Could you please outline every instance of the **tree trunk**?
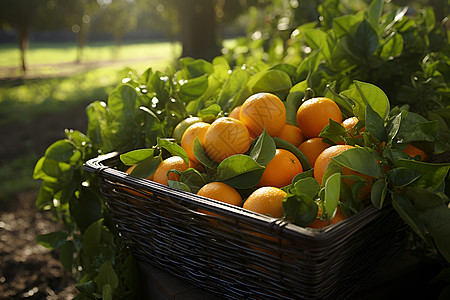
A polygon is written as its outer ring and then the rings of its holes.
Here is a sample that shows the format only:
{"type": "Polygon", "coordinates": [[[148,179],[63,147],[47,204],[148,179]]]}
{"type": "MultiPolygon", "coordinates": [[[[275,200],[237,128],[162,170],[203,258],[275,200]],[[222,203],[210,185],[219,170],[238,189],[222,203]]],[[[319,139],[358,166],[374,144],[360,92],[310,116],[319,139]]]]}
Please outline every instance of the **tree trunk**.
{"type": "Polygon", "coordinates": [[[22,69],[25,73],[27,69],[27,66],[25,56],[26,50],[28,49],[29,45],[29,29],[26,27],[23,27],[19,28],[19,42],[20,44],[21,58],[22,69]]]}
{"type": "Polygon", "coordinates": [[[216,56],[220,54],[220,50],[217,39],[217,27],[215,15],[214,5],[212,0],[183,0],[177,5],[180,24],[180,40],[182,44],[182,56],[185,57],[200,58],[211,61],[216,56]]]}

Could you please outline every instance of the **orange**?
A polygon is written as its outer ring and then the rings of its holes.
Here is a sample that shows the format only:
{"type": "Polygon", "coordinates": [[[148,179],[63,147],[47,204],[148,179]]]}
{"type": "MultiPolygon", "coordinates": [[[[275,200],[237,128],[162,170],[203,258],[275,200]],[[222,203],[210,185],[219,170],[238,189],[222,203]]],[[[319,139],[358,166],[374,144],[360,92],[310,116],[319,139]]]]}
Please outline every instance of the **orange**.
{"type": "Polygon", "coordinates": [[[226,158],[232,155],[238,154],[242,154],[249,149],[251,142],[251,138],[249,132],[244,124],[240,121],[236,119],[228,117],[221,117],[214,121],[207,130],[204,137],[204,148],[208,156],[217,163],[219,163],[226,158]]]}
{"type": "Polygon", "coordinates": [[[329,124],[329,118],[339,123],[343,122],[342,121],[342,114],[340,109],[338,105],[332,100],[328,98],[322,97],[318,97],[307,100],[301,104],[297,111],[297,123],[303,134],[307,138],[317,137],[325,126],[329,124]]]}
{"type": "Polygon", "coordinates": [[[323,142],[322,138],[316,137],[307,140],[302,143],[298,148],[305,156],[309,162],[311,166],[314,166],[316,159],[322,151],[331,146],[330,144],[323,142]]]}
{"type": "MultiPolygon", "coordinates": [[[[356,125],[359,121],[357,117],[350,117],[342,121],[341,125],[345,128],[347,132],[349,137],[361,138],[362,137],[361,135],[356,133],[355,129],[354,129],[356,125]]],[[[364,127],[358,132],[360,133],[365,130],[365,127],[364,127]]]]}
{"type": "Polygon", "coordinates": [[[418,155],[420,155],[422,162],[426,157],[426,153],[420,149],[416,147],[409,143],[408,143],[406,147],[402,150],[409,155],[409,156],[414,157],[418,155]]]}
{"type": "Polygon", "coordinates": [[[242,199],[238,191],[234,188],[222,182],[210,182],[201,187],[197,194],[197,195],[202,196],[233,205],[238,206],[242,206],[242,199]]]}
{"type": "Polygon", "coordinates": [[[319,229],[317,228],[322,228],[330,224],[335,224],[340,222],[345,219],[346,219],[346,216],[345,216],[340,208],[341,207],[337,207],[336,213],[334,217],[330,220],[320,220],[319,217],[321,216],[322,212],[319,205],[319,210],[318,212],[317,219],[311,223],[311,224],[307,227],[319,229]]]}
{"type": "Polygon", "coordinates": [[[202,146],[204,143],[204,137],[207,130],[210,126],[210,124],[203,122],[197,122],[187,128],[182,136],[181,141],[181,146],[186,152],[190,160],[194,162],[199,162],[197,158],[195,156],[193,152],[194,140],[198,137],[202,146]]]}
{"type": "Polygon", "coordinates": [[[185,171],[189,167],[186,163],[181,157],[177,156],[172,156],[162,161],[156,170],[153,176],[153,181],[157,182],[164,185],[168,185],[168,180],[178,181],[180,177],[178,174],[172,172],[168,174],[167,173],[171,170],[185,171]]]}
{"type": "Polygon", "coordinates": [[[240,118],[240,113],[242,106],[242,105],[235,107],[229,114],[228,116],[239,120],[240,118]]]}
{"type": "Polygon", "coordinates": [[[337,155],[345,151],[346,150],[355,147],[348,145],[335,145],[327,148],[318,156],[314,164],[314,178],[320,183],[318,184],[322,184],[322,179],[325,171],[332,158],[337,155]]]}
{"type": "Polygon", "coordinates": [[[276,218],[282,218],[284,215],[283,201],[287,195],[284,191],[276,187],[260,187],[252,193],[250,195],[244,203],[243,208],[251,211],[270,216],[276,218]]]}
{"type": "Polygon", "coordinates": [[[297,147],[305,140],[305,138],[302,133],[299,127],[289,124],[286,123],[282,129],[278,134],[277,137],[278,137],[288,142],[297,147]]]}
{"type": "MultiPolygon", "coordinates": [[[[314,177],[322,186],[322,179],[325,171],[332,158],[337,155],[349,149],[354,147],[350,145],[335,145],[326,149],[318,156],[314,165],[314,177]]],[[[361,201],[365,200],[368,195],[370,194],[375,178],[355,171],[344,167],[342,169],[342,175],[357,175],[363,178],[367,183],[367,184],[362,187],[358,195],[358,199],[361,201]]],[[[343,183],[351,186],[355,181],[351,179],[343,179],[343,183]]]]}
{"type": "Polygon", "coordinates": [[[253,136],[258,136],[262,133],[264,128],[270,136],[277,136],[284,126],[286,122],[286,110],[284,104],[277,96],[270,93],[259,93],[253,95],[246,99],[242,106],[240,114],[240,119],[247,127],[253,136]]]}
{"type": "Polygon", "coordinates": [[[264,172],[257,186],[271,186],[280,188],[289,185],[295,176],[303,171],[302,165],[296,156],[292,153],[284,149],[276,149],[275,155],[265,168],[264,172]]]}

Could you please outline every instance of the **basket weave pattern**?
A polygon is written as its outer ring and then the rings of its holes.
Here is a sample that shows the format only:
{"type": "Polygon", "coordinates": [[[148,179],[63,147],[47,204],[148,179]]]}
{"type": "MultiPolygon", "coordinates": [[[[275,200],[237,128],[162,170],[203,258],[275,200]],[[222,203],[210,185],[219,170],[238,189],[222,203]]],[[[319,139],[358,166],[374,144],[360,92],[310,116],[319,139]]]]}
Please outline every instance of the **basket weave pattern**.
{"type": "Polygon", "coordinates": [[[400,251],[405,246],[408,234],[407,227],[393,209],[378,210],[371,206],[357,214],[335,225],[319,230],[298,227],[285,221],[264,216],[243,209],[174,189],[143,179],[133,177],[113,168],[118,162],[118,155],[114,153],[88,161],[85,165],[85,169],[98,175],[101,190],[120,234],[132,250],[136,258],[165,270],[174,275],[225,299],[344,299],[367,282],[381,265],[400,251]]]}

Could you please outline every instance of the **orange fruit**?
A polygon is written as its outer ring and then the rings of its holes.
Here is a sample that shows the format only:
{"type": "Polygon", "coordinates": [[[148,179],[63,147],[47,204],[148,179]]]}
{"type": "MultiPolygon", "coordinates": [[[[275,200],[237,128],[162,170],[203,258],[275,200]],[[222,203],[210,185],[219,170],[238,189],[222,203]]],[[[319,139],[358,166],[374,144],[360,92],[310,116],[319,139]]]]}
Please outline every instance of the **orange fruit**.
{"type": "Polygon", "coordinates": [[[202,196],[233,205],[238,206],[242,206],[242,198],[239,193],[236,189],[222,182],[210,182],[201,187],[197,194],[197,195],[202,196]]]}
{"type": "Polygon", "coordinates": [[[278,137],[288,142],[297,147],[302,143],[304,142],[305,138],[302,133],[299,127],[289,124],[286,123],[282,129],[278,134],[277,137],[278,137]]]}
{"type": "Polygon", "coordinates": [[[331,146],[330,144],[323,142],[322,138],[316,137],[307,140],[302,143],[298,148],[305,156],[309,162],[311,166],[314,166],[316,159],[322,151],[331,146]]]}
{"type": "Polygon", "coordinates": [[[284,191],[276,187],[260,187],[252,193],[250,195],[244,203],[243,208],[251,211],[270,216],[276,218],[282,218],[284,215],[283,201],[287,195],[284,191]]]}
{"type": "Polygon", "coordinates": [[[418,155],[420,155],[422,162],[426,157],[426,153],[422,150],[416,147],[409,143],[408,143],[406,147],[402,150],[409,155],[409,156],[414,157],[418,155]]]}
{"type": "Polygon", "coordinates": [[[318,97],[307,100],[301,104],[297,111],[297,123],[303,134],[307,138],[317,137],[325,126],[329,124],[329,118],[339,123],[343,122],[342,121],[342,114],[340,109],[338,105],[332,100],[328,98],[322,97],[318,97]]]}
{"type": "Polygon", "coordinates": [[[277,96],[270,93],[259,93],[253,95],[246,99],[242,106],[240,114],[240,119],[247,127],[253,136],[258,136],[262,133],[264,128],[270,136],[276,136],[283,128],[286,122],[286,110],[284,104],[277,96]]]}
{"type": "Polygon", "coordinates": [[[350,145],[335,145],[327,148],[318,156],[314,164],[314,178],[320,183],[318,184],[322,184],[322,179],[325,171],[332,158],[337,155],[345,151],[346,150],[354,147],[350,145]]]}
{"type": "Polygon", "coordinates": [[[338,223],[347,218],[343,213],[339,206],[338,206],[334,217],[330,220],[329,221],[325,220],[320,220],[319,217],[321,216],[322,212],[322,211],[319,206],[318,216],[317,214],[317,219],[311,223],[311,224],[307,227],[319,229],[317,228],[322,228],[330,224],[334,224],[338,223]]]}
{"type": "Polygon", "coordinates": [[[157,182],[164,185],[168,185],[168,180],[178,181],[180,177],[178,174],[172,172],[168,174],[167,173],[171,170],[185,171],[189,167],[186,163],[181,157],[177,156],[172,156],[162,161],[156,170],[153,176],[153,181],[157,182]]]}
{"type": "Polygon", "coordinates": [[[269,186],[281,188],[290,184],[292,180],[295,176],[303,171],[302,165],[296,156],[292,153],[284,149],[276,149],[275,155],[265,168],[264,172],[257,186],[269,186]]]}
{"type": "MultiPolygon", "coordinates": [[[[360,138],[363,137],[354,130],[354,129],[356,125],[359,121],[357,117],[350,117],[341,122],[341,124],[346,130],[350,138],[351,137],[360,138]]],[[[365,127],[364,127],[358,132],[360,133],[365,130],[365,127]]]]}
{"type": "Polygon", "coordinates": [[[240,120],[240,113],[242,106],[242,105],[235,107],[229,114],[228,116],[236,119],[240,120]]]}
{"type": "MultiPolygon", "coordinates": [[[[318,156],[314,165],[314,177],[322,186],[322,179],[325,171],[332,158],[337,155],[351,148],[354,148],[354,146],[348,145],[334,145],[326,149],[318,156]]],[[[365,200],[368,195],[370,194],[375,178],[355,171],[344,167],[342,169],[342,175],[358,175],[366,181],[366,185],[363,186],[359,192],[358,197],[359,201],[365,200]]],[[[352,179],[343,179],[343,183],[344,183],[350,186],[356,181],[352,179]]]]}
{"type": "Polygon", "coordinates": [[[251,142],[251,138],[249,132],[244,124],[240,121],[236,119],[228,117],[221,117],[214,121],[207,130],[204,137],[204,148],[208,156],[217,163],[219,163],[226,158],[232,155],[238,154],[242,154],[249,149],[251,142]]]}
{"type": "Polygon", "coordinates": [[[197,158],[195,156],[193,152],[194,140],[198,137],[202,146],[204,143],[204,137],[207,130],[210,126],[210,124],[203,122],[197,122],[187,128],[183,134],[181,140],[181,146],[186,152],[190,160],[195,162],[199,162],[197,158]]]}

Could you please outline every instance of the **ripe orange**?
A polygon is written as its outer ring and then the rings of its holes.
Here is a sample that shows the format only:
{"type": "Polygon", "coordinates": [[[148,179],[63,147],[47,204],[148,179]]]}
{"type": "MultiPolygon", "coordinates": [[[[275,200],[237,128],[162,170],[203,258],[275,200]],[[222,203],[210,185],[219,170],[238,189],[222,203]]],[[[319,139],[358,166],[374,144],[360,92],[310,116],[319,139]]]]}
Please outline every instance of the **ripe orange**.
{"type": "Polygon", "coordinates": [[[251,194],[243,204],[243,208],[247,209],[251,211],[270,216],[276,218],[282,218],[284,215],[283,201],[287,194],[282,190],[278,188],[274,187],[260,187],[251,194]]]}
{"type": "Polygon", "coordinates": [[[283,102],[275,95],[268,93],[259,93],[251,96],[243,103],[240,114],[240,119],[247,127],[253,136],[258,136],[262,133],[264,128],[270,136],[276,136],[282,129],[286,122],[286,110],[283,102]]]}
{"type": "Polygon", "coordinates": [[[198,137],[202,146],[204,143],[204,137],[207,130],[210,126],[210,124],[203,122],[197,122],[187,128],[184,133],[181,140],[181,146],[186,152],[190,160],[195,162],[199,162],[197,158],[195,156],[193,152],[194,140],[198,137]]]}
{"type": "Polygon", "coordinates": [[[318,184],[322,184],[322,179],[325,171],[332,158],[337,155],[345,151],[346,150],[354,147],[350,145],[335,145],[327,148],[318,156],[314,164],[314,178],[320,183],[318,184]]]}
{"type": "Polygon", "coordinates": [[[426,157],[426,153],[422,150],[416,147],[409,143],[408,143],[406,147],[402,150],[409,155],[409,156],[414,157],[418,155],[420,155],[422,162],[426,157]]]}
{"type": "Polygon", "coordinates": [[[242,106],[242,105],[235,107],[229,114],[228,116],[236,119],[240,120],[240,113],[242,106]]]}
{"type": "Polygon", "coordinates": [[[295,176],[303,171],[302,165],[296,156],[292,153],[284,149],[276,149],[275,155],[272,159],[267,165],[261,178],[257,186],[269,186],[281,188],[290,184],[292,180],[295,176]]]}
{"type": "Polygon", "coordinates": [[[197,195],[202,196],[233,205],[238,206],[242,206],[242,199],[238,191],[232,187],[222,182],[210,182],[201,187],[197,194],[197,195]]]}
{"type": "Polygon", "coordinates": [[[308,160],[311,166],[314,166],[316,159],[322,151],[331,146],[330,144],[323,142],[322,138],[316,137],[307,140],[302,143],[298,148],[305,156],[308,160]]]}
{"type": "Polygon", "coordinates": [[[207,130],[204,137],[204,148],[208,156],[213,160],[218,163],[230,156],[236,154],[242,154],[250,148],[251,141],[250,135],[245,125],[240,121],[236,119],[228,117],[221,117],[213,122],[207,130]]]}
{"type": "Polygon", "coordinates": [[[342,114],[340,109],[338,105],[332,100],[328,98],[322,97],[318,97],[307,100],[301,104],[297,111],[297,123],[303,134],[307,138],[317,137],[325,126],[329,124],[329,118],[339,123],[343,122],[342,121],[342,114]]]}
{"type": "MultiPolygon", "coordinates": [[[[349,149],[354,147],[350,145],[335,145],[326,149],[318,156],[314,165],[314,177],[321,185],[324,173],[328,165],[333,157],[349,149]]],[[[366,185],[363,186],[359,192],[358,199],[361,201],[365,200],[368,195],[370,194],[375,178],[355,171],[344,167],[342,169],[342,175],[358,175],[366,181],[366,185]]],[[[343,183],[344,183],[350,186],[356,181],[352,179],[343,179],[343,183]]]]}
{"type": "MultiPolygon", "coordinates": [[[[350,117],[341,122],[341,124],[346,130],[349,136],[349,137],[353,137],[358,138],[363,137],[359,134],[358,135],[354,128],[359,121],[357,117],[350,117]]],[[[365,130],[365,127],[359,131],[359,133],[363,131],[365,130]]]]}
{"type": "Polygon", "coordinates": [[[302,133],[299,127],[289,124],[286,123],[282,129],[278,134],[277,137],[278,137],[292,144],[297,147],[302,143],[304,142],[305,138],[302,133]]]}
{"type": "Polygon", "coordinates": [[[320,220],[319,217],[321,216],[322,212],[322,211],[319,206],[319,210],[317,215],[317,219],[311,223],[311,224],[307,227],[319,229],[317,228],[322,228],[330,224],[334,224],[338,223],[347,218],[343,213],[339,206],[337,208],[336,213],[334,217],[329,221],[324,220],[320,220]]]}
{"type": "Polygon", "coordinates": [[[172,156],[162,161],[156,170],[153,176],[153,181],[157,182],[161,184],[168,185],[168,180],[179,181],[179,175],[172,172],[167,174],[169,171],[174,169],[180,171],[184,171],[189,167],[186,163],[181,157],[177,156],[172,156]]]}

